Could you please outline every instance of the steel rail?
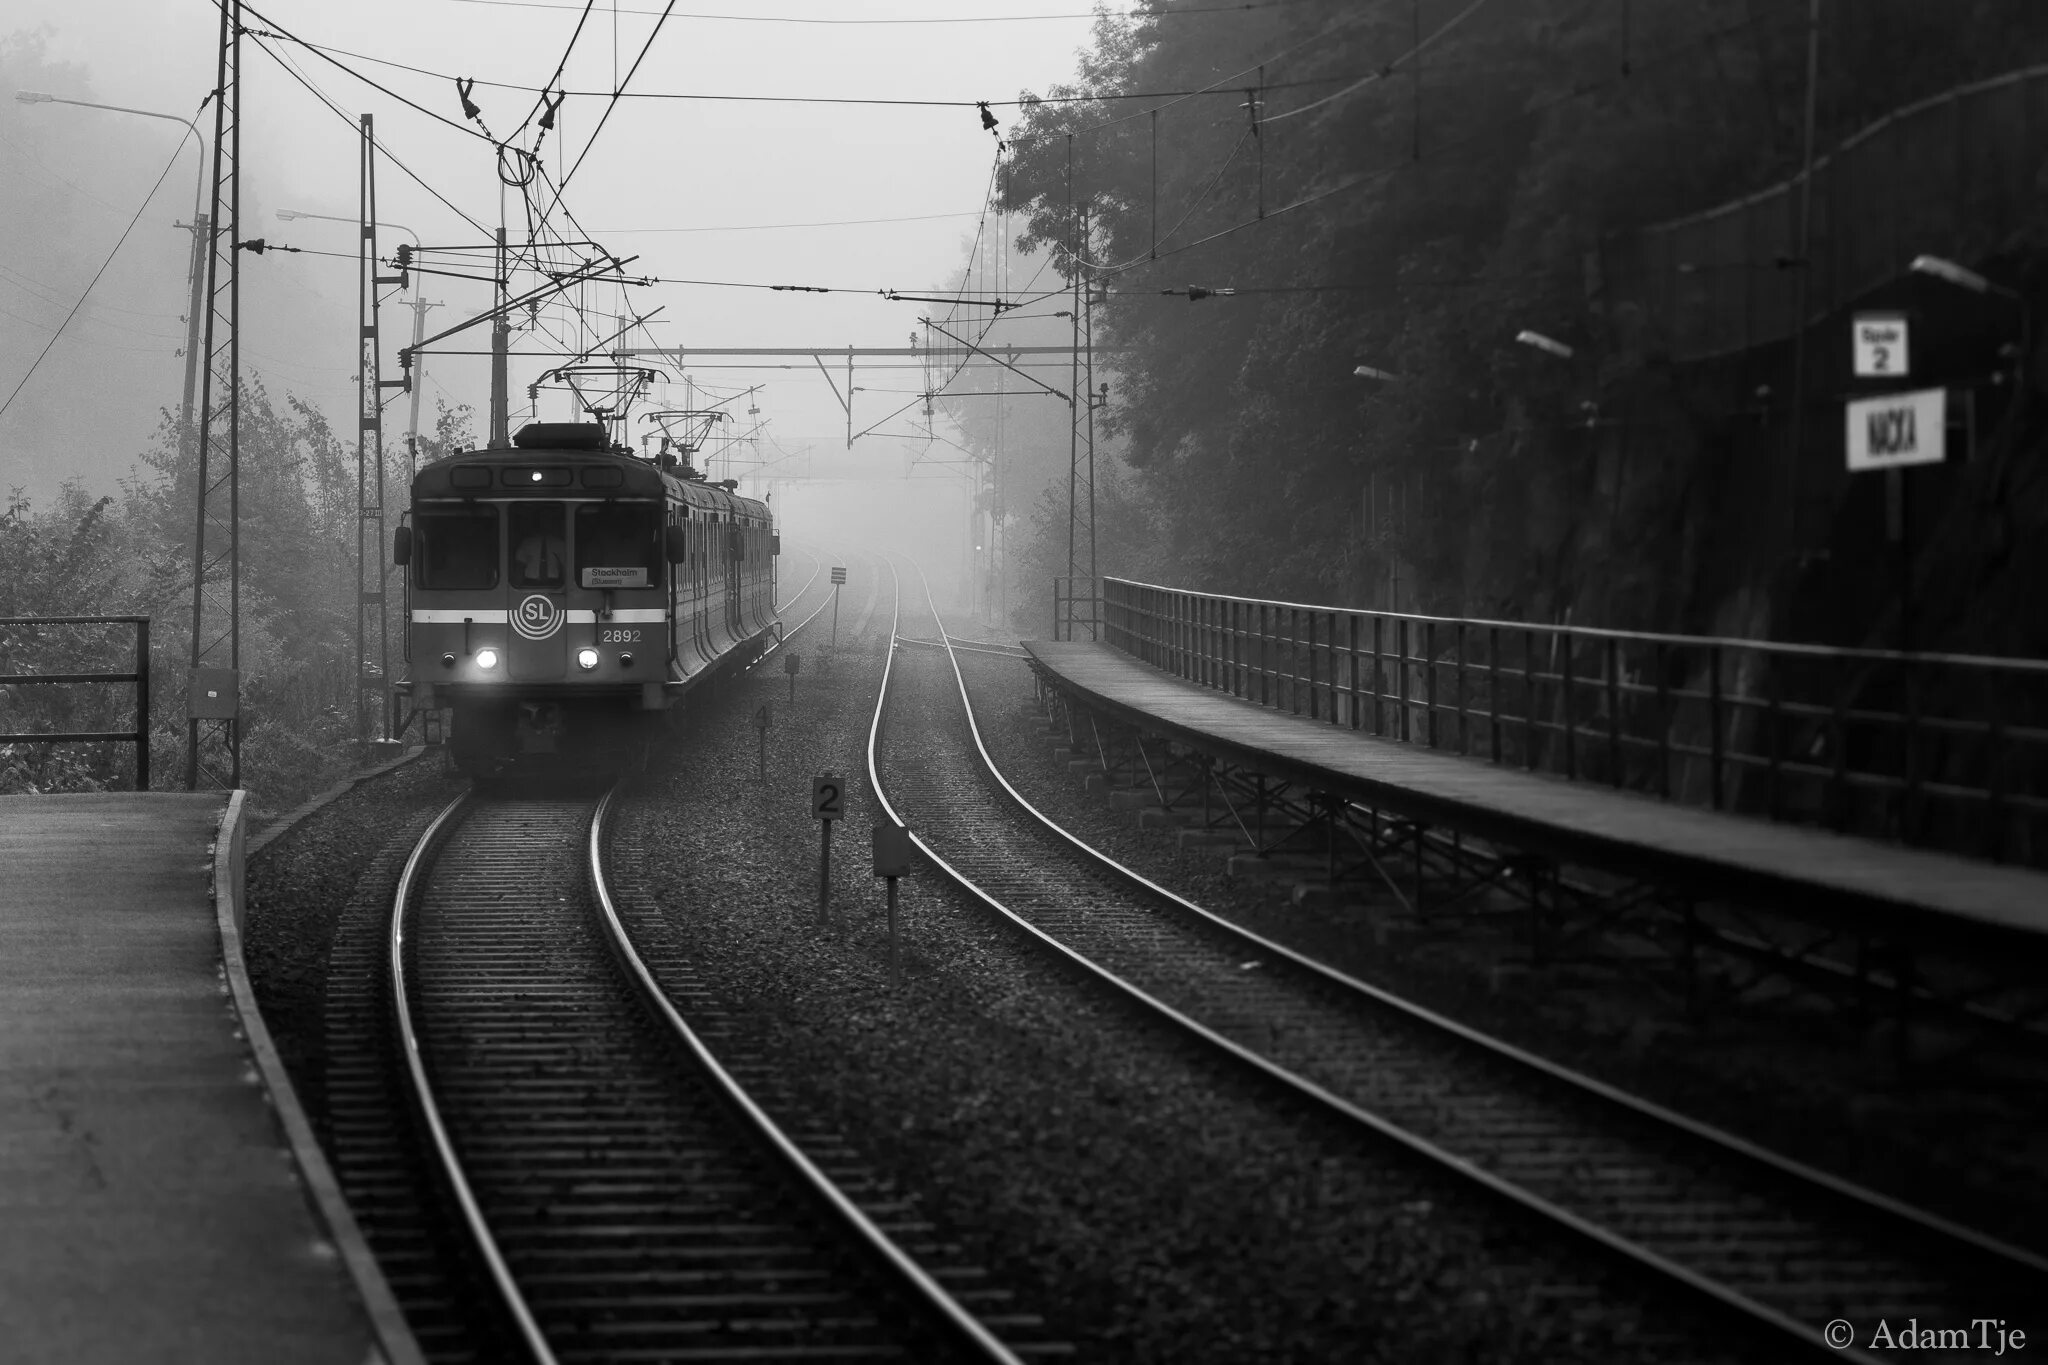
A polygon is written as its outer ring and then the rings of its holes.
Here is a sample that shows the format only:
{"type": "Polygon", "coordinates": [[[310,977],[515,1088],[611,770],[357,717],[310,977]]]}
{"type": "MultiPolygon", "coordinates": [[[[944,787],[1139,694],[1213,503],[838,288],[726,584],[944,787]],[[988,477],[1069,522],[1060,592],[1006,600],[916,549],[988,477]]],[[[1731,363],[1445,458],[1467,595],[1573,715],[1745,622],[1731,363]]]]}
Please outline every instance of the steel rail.
{"type": "Polygon", "coordinates": [[[614,786],[601,798],[589,824],[587,847],[592,888],[607,930],[607,943],[638,989],[643,1002],[654,1012],[751,1127],[869,1249],[886,1261],[917,1297],[938,1314],[957,1339],[982,1359],[1012,1365],[1022,1363],[885,1233],[799,1148],[719,1061],[682,1016],[645,963],[620,918],[603,871],[602,825],[617,792],[614,786]]]}
{"type": "Polygon", "coordinates": [[[514,1279],[470,1185],[434,1097],[410,1003],[403,957],[407,906],[430,853],[470,795],[466,790],[444,807],[419,838],[406,861],[396,889],[388,941],[388,963],[396,1027],[412,1084],[412,1094],[426,1126],[443,1174],[458,1203],[472,1241],[483,1258],[496,1289],[534,1360],[542,1365],[556,1365],[556,1359],[514,1279]]]}
{"type": "MultiPolygon", "coordinates": [[[[823,613],[830,602],[830,595],[826,594],[820,601],[820,605],[795,626],[789,628],[765,648],[760,656],[746,666],[742,671],[751,671],[787,644],[801,631],[823,613]]],[[[824,561],[820,559],[816,568],[801,590],[790,597],[790,605],[797,603],[816,585],[824,570],[824,561]]]]}
{"type": "MultiPolygon", "coordinates": [[[[1777,1175],[1814,1185],[1829,1193],[2037,1273],[2048,1268],[2042,1257],[1821,1172],[1529,1054],[1350,977],[1203,910],[1089,847],[1039,812],[1004,777],[985,748],[957,659],[952,657],[952,669],[971,734],[983,764],[1017,806],[1091,862],[1123,882],[1322,979],[1512,1063],[1535,1070],[1584,1093],[1771,1169],[1777,1175]]],[[[1465,1158],[1364,1109],[1205,1026],[1051,936],[1011,910],[940,857],[914,832],[911,840],[945,876],[1087,972],[1264,1075],[1573,1232],[1836,1359],[1870,1360],[1860,1352],[1825,1347],[1814,1325],[1800,1321],[1472,1163],[1465,1158]]],[[[888,681],[886,672],[870,741],[870,780],[891,819],[904,823],[881,789],[875,754],[888,681]]],[[[927,603],[936,621],[938,615],[925,583],[927,603]]]]}
{"type": "MultiPolygon", "coordinates": [[[[2048,1275],[2048,1258],[1778,1153],[1721,1128],[1693,1118],[1522,1049],[1350,975],[1210,911],[1160,885],[1087,844],[1034,807],[1007,780],[983,746],[965,685],[955,662],[955,678],[976,744],[987,770],[1025,813],[1096,865],[1181,912],[1348,992],[1581,1092],[1775,1170],[1779,1174],[1865,1206],[1873,1212],[1905,1221],[1983,1254],[2011,1262],[2033,1273],[2048,1275]]],[[[1366,810],[1356,803],[1346,803],[1352,810],[1366,810]]]]}

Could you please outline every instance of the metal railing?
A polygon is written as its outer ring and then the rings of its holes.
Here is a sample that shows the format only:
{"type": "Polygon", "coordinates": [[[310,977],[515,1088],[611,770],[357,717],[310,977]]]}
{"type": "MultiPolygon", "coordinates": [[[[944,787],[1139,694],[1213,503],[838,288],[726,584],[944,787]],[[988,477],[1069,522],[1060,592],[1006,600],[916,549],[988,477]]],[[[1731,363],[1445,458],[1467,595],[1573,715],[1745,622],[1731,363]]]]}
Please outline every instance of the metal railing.
{"type": "Polygon", "coordinates": [[[149,740],[150,691],[149,686],[149,638],[151,617],[143,616],[0,617],[0,627],[38,627],[76,625],[133,625],[136,630],[134,671],[126,672],[55,672],[0,675],[0,686],[81,683],[133,683],[135,687],[135,729],[128,731],[39,732],[0,734],[0,744],[40,743],[132,742],[136,747],[136,791],[150,789],[149,740]]]}
{"type": "Polygon", "coordinates": [[[1350,730],[1686,803],[2020,863],[2048,866],[2048,660],[1898,652],[1369,611],[1232,597],[1103,579],[1103,641],[1169,673],[1254,702],[1350,730]]]}
{"type": "Polygon", "coordinates": [[[1054,593],[1052,627],[1054,640],[1101,639],[1102,603],[1097,591],[1098,580],[1082,576],[1067,577],[1054,578],[1054,593]]]}

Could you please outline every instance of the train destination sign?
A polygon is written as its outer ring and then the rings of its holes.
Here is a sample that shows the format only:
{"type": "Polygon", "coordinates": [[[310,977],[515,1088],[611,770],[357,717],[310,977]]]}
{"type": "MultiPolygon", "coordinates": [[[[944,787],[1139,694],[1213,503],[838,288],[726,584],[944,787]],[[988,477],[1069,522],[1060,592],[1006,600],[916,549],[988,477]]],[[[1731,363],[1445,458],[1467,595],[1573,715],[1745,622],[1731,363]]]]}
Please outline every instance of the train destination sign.
{"type": "Polygon", "coordinates": [[[1856,313],[1852,319],[1854,375],[1859,378],[1904,378],[1910,373],[1908,321],[1902,313],[1856,313]]]}
{"type": "Polygon", "coordinates": [[[628,567],[587,567],[582,570],[582,587],[589,589],[622,588],[636,588],[648,586],[648,570],[643,566],[628,567]]]}
{"type": "Polygon", "coordinates": [[[1846,405],[1847,468],[1853,472],[1942,462],[1945,457],[1946,390],[1942,387],[1849,401],[1846,405]]]}

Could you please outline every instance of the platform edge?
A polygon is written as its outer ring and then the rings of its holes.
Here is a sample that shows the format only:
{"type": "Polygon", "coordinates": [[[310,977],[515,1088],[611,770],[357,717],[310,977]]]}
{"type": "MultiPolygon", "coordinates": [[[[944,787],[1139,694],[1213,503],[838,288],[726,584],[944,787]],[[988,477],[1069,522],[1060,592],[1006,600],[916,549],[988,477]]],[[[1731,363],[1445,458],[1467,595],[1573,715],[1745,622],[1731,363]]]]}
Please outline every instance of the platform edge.
{"type": "Polygon", "coordinates": [[[315,1135],[257,1005],[243,952],[246,790],[230,791],[214,844],[212,891],[227,983],[253,1061],[305,1189],[312,1212],[336,1247],[385,1365],[425,1365],[425,1359],[345,1199],[315,1135]]]}

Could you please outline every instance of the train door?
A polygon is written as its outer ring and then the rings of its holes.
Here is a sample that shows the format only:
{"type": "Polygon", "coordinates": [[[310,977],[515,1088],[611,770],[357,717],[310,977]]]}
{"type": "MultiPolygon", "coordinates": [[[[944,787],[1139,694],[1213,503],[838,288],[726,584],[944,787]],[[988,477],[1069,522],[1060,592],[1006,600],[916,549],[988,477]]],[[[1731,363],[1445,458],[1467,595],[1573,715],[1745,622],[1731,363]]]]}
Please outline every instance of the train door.
{"type": "Polygon", "coordinates": [[[515,681],[560,681],[567,673],[567,642],[566,621],[568,549],[566,505],[558,502],[518,501],[507,504],[507,545],[506,600],[510,630],[507,642],[508,677],[515,681]]]}

